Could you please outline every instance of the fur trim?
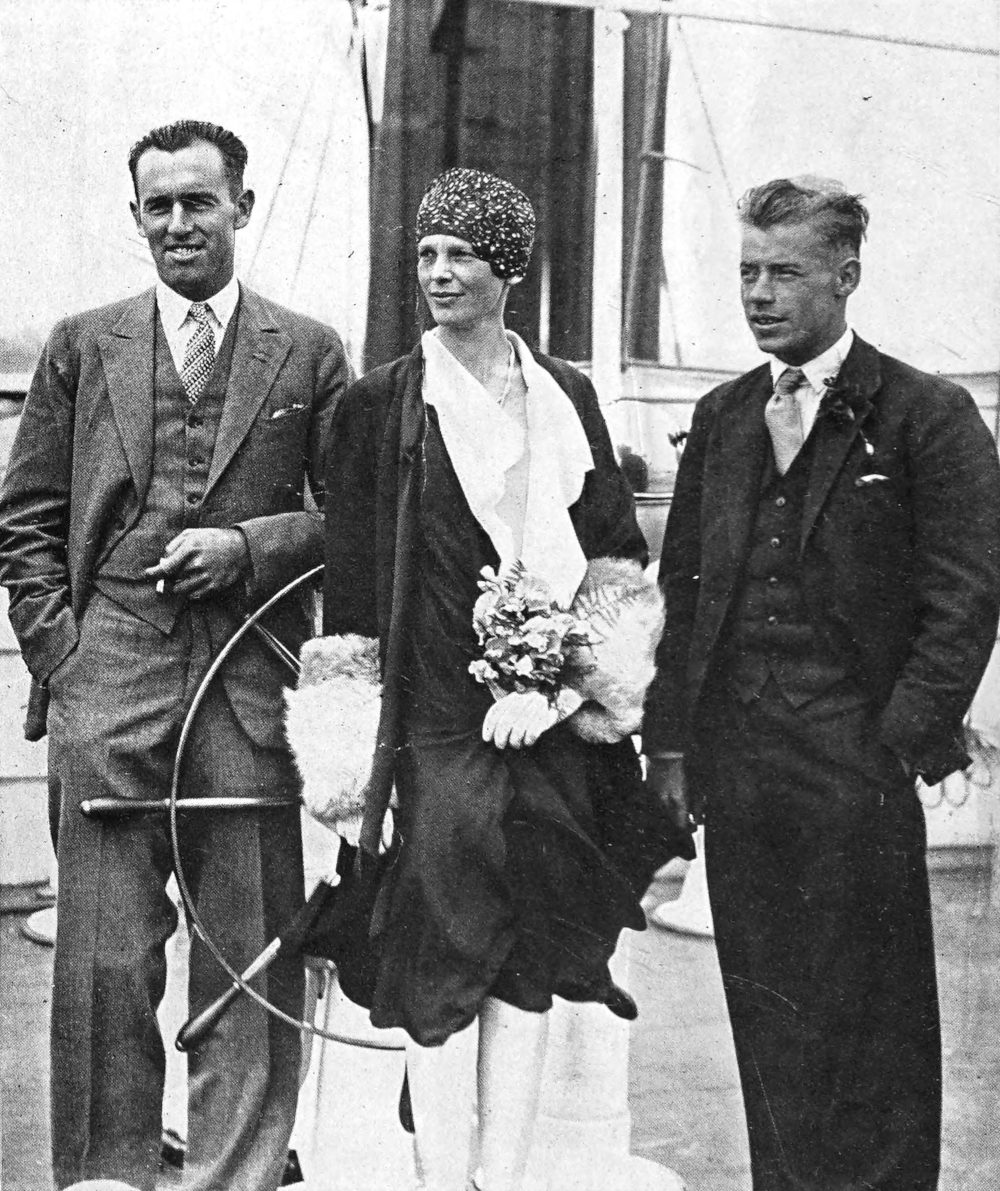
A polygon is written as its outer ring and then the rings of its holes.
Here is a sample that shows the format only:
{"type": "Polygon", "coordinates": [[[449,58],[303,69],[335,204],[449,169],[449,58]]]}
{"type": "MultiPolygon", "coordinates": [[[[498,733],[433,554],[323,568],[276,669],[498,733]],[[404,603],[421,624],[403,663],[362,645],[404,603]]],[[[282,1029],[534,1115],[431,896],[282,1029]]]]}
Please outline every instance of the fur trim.
{"type": "Polygon", "coordinates": [[[347,837],[354,835],[363,814],[365,789],[370,778],[380,716],[381,698],[377,640],[352,634],[316,638],[306,642],[301,651],[301,671],[297,690],[286,690],[286,736],[303,782],[303,801],[310,815],[347,837]]]}
{"type": "Polygon", "coordinates": [[[615,742],[640,730],[646,693],[655,673],[655,655],[664,625],[664,600],[657,583],[646,577],[639,563],[631,559],[600,558],[589,561],[587,573],[570,610],[573,614],[588,618],[601,639],[592,645],[575,649],[568,657],[565,682],[585,699],[584,705],[567,721],[569,727],[587,742],[615,742]]]}

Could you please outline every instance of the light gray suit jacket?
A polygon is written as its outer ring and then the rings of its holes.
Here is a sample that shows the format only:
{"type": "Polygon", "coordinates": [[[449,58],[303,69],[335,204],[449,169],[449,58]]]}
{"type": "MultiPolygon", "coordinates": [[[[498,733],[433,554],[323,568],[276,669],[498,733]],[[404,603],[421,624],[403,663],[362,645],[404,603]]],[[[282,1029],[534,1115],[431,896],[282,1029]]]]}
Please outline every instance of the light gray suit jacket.
{"type": "MultiPolygon", "coordinates": [[[[152,471],[155,289],[136,297],[68,318],[53,330],[33,378],[0,497],[0,579],[10,590],[10,618],[31,674],[40,687],[76,646],[79,620],[90,596],[97,555],[110,530],[126,530],[141,511],[152,471]]],[[[329,327],[280,307],[241,286],[236,339],[228,386],[198,525],[240,527],[247,539],[252,567],[247,583],[207,605],[214,643],[220,645],[246,611],[254,608],[298,574],[323,560],[321,517],[305,506],[305,482],[321,504],[325,442],[333,408],[352,377],[339,337],[329,327]]],[[[281,672],[256,644],[248,641],[226,667],[224,679],[234,710],[257,744],[281,744],[281,672]]],[[[293,650],[312,630],[302,601],[275,611],[275,628],[293,650]]]]}

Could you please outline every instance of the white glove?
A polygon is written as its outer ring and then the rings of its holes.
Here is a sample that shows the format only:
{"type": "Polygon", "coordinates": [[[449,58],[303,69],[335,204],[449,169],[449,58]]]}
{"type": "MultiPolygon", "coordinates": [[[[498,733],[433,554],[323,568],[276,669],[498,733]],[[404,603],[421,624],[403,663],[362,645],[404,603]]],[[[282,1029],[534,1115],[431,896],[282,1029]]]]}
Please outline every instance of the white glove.
{"type": "Polygon", "coordinates": [[[545,731],[552,727],[560,718],[559,710],[540,692],[513,693],[504,696],[489,708],[483,721],[482,734],[484,741],[493,743],[497,748],[519,748],[533,745],[545,731]]]}

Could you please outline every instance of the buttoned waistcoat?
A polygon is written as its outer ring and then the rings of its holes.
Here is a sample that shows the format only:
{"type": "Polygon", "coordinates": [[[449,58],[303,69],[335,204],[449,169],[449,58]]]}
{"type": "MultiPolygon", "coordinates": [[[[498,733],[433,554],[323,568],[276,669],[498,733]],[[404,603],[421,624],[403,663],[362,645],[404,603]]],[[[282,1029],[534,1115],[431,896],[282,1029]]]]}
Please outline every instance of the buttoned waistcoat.
{"type": "MultiPolygon", "coordinates": [[[[814,459],[795,546],[804,599],[814,630],[871,699],[881,741],[935,782],[966,763],[961,724],[994,645],[1000,601],[1000,470],[995,443],[968,391],[942,378],[924,373],[882,353],[857,337],[815,425],[814,459]]],[[[770,447],[762,411],[771,391],[770,369],[765,365],[711,391],[698,403],[679,467],[659,568],[667,603],[667,622],[658,657],[658,676],[648,698],[643,744],[646,752],[685,751],[694,784],[711,783],[711,745],[696,734],[699,705],[717,678],[732,607],[747,561],[762,472],[770,447]]]]}
{"type": "MultiPolygon", "coordinates": [[[[41,685],[76,645],[78,623],[92,591],[95,562],[113,524],[129,527],[140,514],[152,471],[155,290],[65,320],[53,330],[34,375],[0,497],[0,579],[10,590],[10,618],[32,677],[41,685]]],[[[229,382],[204,491],[194,524],[240,528],[247,539],[251,568],[247,581],[205,605],[218,646],[244,616],[292,578],[322,560],[322,528],[319,514],[306,508],[306,486],[322,502],[326,437],[333,411],[351,376],[337,333],[319,323],[284,309],[242,286],[229,382]]],[[[227,692],[243,725],[258,744],[281,744],[281,670],[257,644],[248,641],[231,659],[224,676],[227,692]]],[[[312,626],[304,600],[277,608],[272,625],[294,650],[312,626]]]]}

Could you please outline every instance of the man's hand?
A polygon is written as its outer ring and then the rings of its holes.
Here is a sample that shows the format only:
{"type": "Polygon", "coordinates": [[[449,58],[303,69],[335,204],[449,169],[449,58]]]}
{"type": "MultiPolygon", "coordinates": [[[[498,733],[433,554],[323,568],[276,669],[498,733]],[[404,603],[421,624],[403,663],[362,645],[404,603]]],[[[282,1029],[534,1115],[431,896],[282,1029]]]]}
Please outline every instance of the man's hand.
{"type": "Polygon", "coordinates": [[[658,798],[678,832],[690,834],[694,829],[694,822],[688,808],[682,756],[667,757],[647,756],[646,785],[658,798]]]}
{"type": "Polygon", "coordinates": [[[229,588],[245,574],[249,566],[249,555],[246,541],[240,530],[229,528],[195,528],[184,530],[169,542],[159,563],[145,570],[145,575],[158,584],[162,581],[177,594],[192,599],[203,599],[229,588]]]}
{"type": "Polygon", "coordinates": [[[490,707],[484,719],[482,733],[484,741],[493,743],[497,748],[518,748],[532,746],[545,731],[552,727],[559,719],[559,711],[540,692],[514,693],[506,695],[490,707]]]}

